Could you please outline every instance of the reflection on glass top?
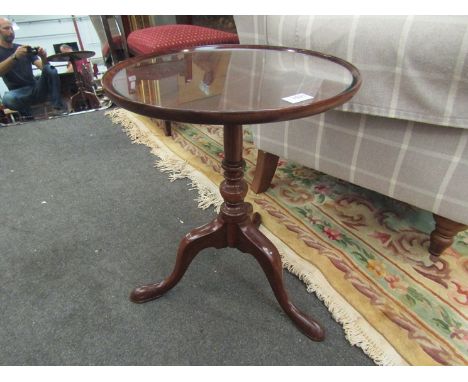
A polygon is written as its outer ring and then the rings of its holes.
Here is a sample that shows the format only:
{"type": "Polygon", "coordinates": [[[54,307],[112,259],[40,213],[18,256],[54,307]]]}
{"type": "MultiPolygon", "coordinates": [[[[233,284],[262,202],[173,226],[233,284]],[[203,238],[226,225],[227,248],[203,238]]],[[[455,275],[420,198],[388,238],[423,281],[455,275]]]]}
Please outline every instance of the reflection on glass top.
{"type": "Polygon", "coordinates": [[[218,49],[200,48],[196,50],[165,55],[143,60],[125,67],[115,74],[112,84],[116,92],[130,100],[170,109],[227,112],[278,109],[298,105],[304,105],[336,96],[349,88],[354,80],[348,68],[322,57],[285,50],[249,49],[218,49]]]}

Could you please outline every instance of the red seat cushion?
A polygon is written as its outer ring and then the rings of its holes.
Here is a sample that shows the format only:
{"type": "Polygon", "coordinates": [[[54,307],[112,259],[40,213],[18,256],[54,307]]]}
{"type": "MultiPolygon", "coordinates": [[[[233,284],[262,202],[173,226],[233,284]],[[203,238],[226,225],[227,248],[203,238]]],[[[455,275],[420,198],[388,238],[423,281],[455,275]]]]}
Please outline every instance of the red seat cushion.
{"type": "Polygon", "coordinates": [[[134,54],[160,53],[166,50],[187,48],[202,45],[225,44],[239,44],[238,35],[210,28],[190,25],[177,24],[175,25],[167,25],[150,27],[134,31],[130,33],[127,39],[127,43],[130,51],[134,54]]]}

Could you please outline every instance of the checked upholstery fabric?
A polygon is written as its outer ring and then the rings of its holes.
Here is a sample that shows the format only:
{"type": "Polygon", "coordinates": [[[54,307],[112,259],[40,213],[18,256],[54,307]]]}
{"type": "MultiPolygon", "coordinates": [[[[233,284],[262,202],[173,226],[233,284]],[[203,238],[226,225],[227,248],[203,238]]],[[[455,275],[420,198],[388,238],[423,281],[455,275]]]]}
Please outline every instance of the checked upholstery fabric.
{"type": "MultiPolygon", "coordinates": [[[[253,138],[257,148],[412,205],[464,224],[468,224],[467,182],[468,176],[468,70],[468,39],[467,16],[434,17],[430,16],[281,16],[270,15],[266,16],[235,16],[236,29],[242,44],[268,44],[310,49],[328,53],[345,59],[358,66],[363,78],[363,84],[356,96],[345,105],[323,114],[293,121],[258,125],[252,125],[253,138]],[[434,38],[427,38],[429,32],[434,38]]],[[[237,73],[229,73],[229,91],[254,88],[261,83],[245,84],[237,73]]],[[[264,83],[272,83],[276,78],[263,78],[264,83]]],[[[285,72],[291,69],[278,62],[285,72]]]]}

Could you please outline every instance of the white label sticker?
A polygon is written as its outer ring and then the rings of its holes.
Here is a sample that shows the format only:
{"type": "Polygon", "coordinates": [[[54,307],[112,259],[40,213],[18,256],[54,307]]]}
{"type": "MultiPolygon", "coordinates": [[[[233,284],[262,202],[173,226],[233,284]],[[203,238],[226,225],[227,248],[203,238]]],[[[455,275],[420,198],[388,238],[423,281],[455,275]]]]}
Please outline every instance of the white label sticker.
{"type": "Polygon", "coordinates": [[[312,99],[315,97],[302,93],[300,93],[291,96],[282,98],[284,100],[290,103],[296,103],[312,99]]]}

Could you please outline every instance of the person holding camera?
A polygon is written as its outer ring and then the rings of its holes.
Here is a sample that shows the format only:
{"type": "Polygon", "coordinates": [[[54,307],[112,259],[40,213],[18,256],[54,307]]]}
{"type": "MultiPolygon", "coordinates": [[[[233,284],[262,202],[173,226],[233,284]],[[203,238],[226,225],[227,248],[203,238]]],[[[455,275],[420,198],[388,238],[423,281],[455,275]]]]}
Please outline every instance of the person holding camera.
{"type": "Polygon", "coordinates": [[[5,107],[18,111],[25,120],[32,119],[31,105],[45,101],[49,98],[57,114],[65,113],[66,109],[61,99],[60,90],[60,82],[57,70],[47,62],[47,52],[41,47],[33,48],[29,46],[17,44],[13,43],[15,36],[11,21],[5,18],[0,18],[0,75],[4,81],[9,90],[3,97],[3,103],[5,107]],[[42,71],[41,76],[36,80],[33,74],[32,65],[34,65],[42,71]]]}

